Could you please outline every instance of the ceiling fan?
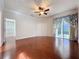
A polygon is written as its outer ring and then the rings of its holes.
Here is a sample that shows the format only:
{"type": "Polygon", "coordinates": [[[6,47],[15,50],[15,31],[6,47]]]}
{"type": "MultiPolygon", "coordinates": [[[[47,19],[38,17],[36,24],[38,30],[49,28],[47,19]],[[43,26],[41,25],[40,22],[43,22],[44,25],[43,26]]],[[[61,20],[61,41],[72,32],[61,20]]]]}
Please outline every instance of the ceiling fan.
{"type": "Polygon", "coordinates": [[[39,15],[39,16],[43,14],[46,15],[47,15],[47,13],[50,9],[49,8],[45,9],[42,7],[38,7],[38,11],[33,12],[36,13],[40,14],[39,15]]]}
{"type": "Polygon", "coordinates": [[[50,9],[48,8],[47,3],[45,3],[45,0],[40,0],[44,2],[41,2],[39,0],[35,0],[35,8],[34,8],[34,13],[37,13],[40,16],[40,15],[47,15],[49,10],[50,11],[50,9]],[[40,2],[40,3],[39,3],[40,2]]]}

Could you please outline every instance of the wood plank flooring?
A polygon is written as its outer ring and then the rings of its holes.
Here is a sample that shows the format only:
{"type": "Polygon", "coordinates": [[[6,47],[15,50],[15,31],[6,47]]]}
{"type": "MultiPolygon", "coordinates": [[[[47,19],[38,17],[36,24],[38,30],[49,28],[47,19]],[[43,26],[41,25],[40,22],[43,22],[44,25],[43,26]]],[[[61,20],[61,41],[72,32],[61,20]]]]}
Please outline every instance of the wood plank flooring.
{"type": "MultiPolygon", "coordinates": [[[[13,53],[11,56],[11,53],[6,54],[12,58],[8,58],[9,59],[79,59],[79,50],[78,43],[71,40],[63,39],[56,38],[52,37],[44,36],[39,36],[41,37],[37,37],[25,38],[21,40],[17,40],[16,43],[16,50],[14,54],[15,55],[13,58],[13,53]]],[[[8,51],[12,52],[13,50],[12,49],[15,49],[13,48],[10,50],[7,51],[10,52],[8,51]]],[[[5,54],[6,50],[2,55],[4,57],[5,57],[4,54],[7,55],[5,54]]],[[[2,59],[6,59],[6,58],[2,58],[2,59]]]]}
{"type": "Polygon", "coordinates": [[[78,46],[77,42],[72,41],[70,40],[64,39],[60,39],[52,37],[36,37],[32,38],[26,38],[22,40],[17,41],[16,46],[17,44],[17,49],[16,54],[17,52],[16,57],[16,59],[24,59],[22,58],[27,59],[79,59],[79,53],[78,55],[79,50],[78,52],[78,46]]]}

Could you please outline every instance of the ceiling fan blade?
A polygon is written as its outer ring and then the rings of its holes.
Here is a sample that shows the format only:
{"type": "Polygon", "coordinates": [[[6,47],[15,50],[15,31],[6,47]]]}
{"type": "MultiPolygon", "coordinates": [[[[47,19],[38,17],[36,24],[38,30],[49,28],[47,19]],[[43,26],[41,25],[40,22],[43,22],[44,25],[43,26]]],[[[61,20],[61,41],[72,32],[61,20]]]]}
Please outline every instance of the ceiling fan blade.
{"type": "Polygon", "coordinates": [[[41,16],[40,12],[39,15],[40,16],[41,16]]]}
{"type": "Polygon", "coordinates": [[[33,13],[40,13],[37,11],[35,12],[33,13]]]}
{"type": "Polygon", "coordinates": [[[47,15],[47,13],[43,13],[46,15],[47,15]]]}
{"type": "Polygon", "coordinates": [[[50,10],[51,9],[46,9],[45,12],[50,10]]]}
{"type": "Polygon", "coordinates": [[[41,7],[39,7],[39,10],[45,10],[41,7]]]}

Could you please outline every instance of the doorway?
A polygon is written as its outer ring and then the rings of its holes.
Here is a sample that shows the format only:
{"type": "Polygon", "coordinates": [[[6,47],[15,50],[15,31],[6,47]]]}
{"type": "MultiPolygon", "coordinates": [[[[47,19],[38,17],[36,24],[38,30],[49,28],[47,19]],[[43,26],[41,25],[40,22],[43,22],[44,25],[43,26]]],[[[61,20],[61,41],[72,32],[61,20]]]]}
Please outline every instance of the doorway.
{"type": "Polygon", "coordinates": [[[61,19],[60,24],[58,27],[57,29],[56,27],[56,37],[61,38],[69,39],[70,37],[70,24],[69,23],[64,20],[66,19],[61,19]]]}
{"type": "Polygon", "coordinates": [[[78,40],[78,14],[77,13],[75,14],[70,15],[57,18],[54,20],[55,28],[55,37],[60,38],[68,39],[75,40],[75,39],[78,40]]]}

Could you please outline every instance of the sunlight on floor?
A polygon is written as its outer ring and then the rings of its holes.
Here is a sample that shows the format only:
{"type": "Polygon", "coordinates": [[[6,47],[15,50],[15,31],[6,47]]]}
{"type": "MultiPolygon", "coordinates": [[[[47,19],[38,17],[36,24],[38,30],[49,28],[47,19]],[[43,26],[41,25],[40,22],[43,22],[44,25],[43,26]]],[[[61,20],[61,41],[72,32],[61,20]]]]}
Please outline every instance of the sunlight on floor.
{"type": "Polygon", "coordinates": [[[18,56],[18,58],[16,59],[30,59],[29,55],[28,57],[24,52],[21,52],[18,56]]]}

